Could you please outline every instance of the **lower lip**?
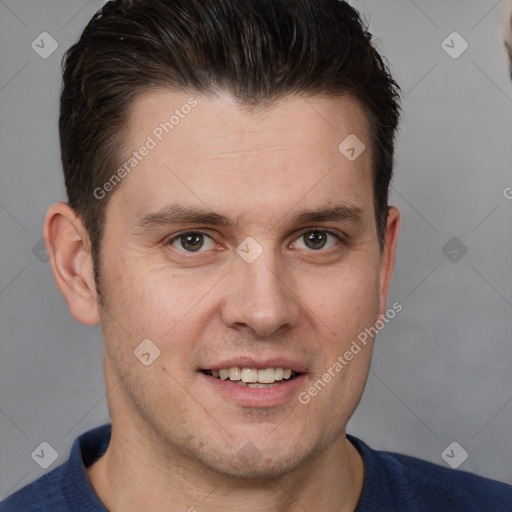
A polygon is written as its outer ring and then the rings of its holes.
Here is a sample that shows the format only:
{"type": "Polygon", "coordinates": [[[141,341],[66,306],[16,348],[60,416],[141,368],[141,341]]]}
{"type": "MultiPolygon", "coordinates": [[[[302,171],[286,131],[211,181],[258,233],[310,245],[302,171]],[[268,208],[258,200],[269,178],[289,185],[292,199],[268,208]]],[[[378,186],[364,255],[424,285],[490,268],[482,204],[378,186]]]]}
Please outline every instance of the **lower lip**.
{"type": "Polygon", "coordinates": [[[214,387],[215,390],[223,396],[243,407],[271,407],[279,405],[287,401],[297,394],[298,389],[302,386],[306,378],[306,374],[300,374],[291,380],[285,381],[275,386],[263,388],[251,388],[233,383],[228,380],[224,380],[207,375],[199,371],[200,378],[204,378],[206,383],[214,387]]]}

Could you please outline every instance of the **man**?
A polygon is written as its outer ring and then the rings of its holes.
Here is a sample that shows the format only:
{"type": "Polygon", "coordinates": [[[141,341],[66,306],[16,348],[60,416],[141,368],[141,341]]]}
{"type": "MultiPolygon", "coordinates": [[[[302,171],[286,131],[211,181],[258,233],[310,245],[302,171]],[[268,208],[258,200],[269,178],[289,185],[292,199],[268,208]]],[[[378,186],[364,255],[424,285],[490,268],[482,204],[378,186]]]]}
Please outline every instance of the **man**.
{"type": "Polygon", "coordinates": [[[398,88],[365,31],[357,12],[345,2],[330,0],[211,0],[119,0],[106,3],[66,55],[60,117],[61,151],[69,202],[54,204],[47,213],[44,231],[56,281],[74,317],[85,324],[100,324],[104,341],[104,360],[111,424],[86,433],[75,441],[69,461],[8,498],[0,506],[0,511],[285,511],[512,511],[512,486],[404,456],[376,451],[344,430],[361,397],[370,367],[373,339],[381,324],[401,308],[386,305],[399,228],[399,212],[387,202],[398,116],[398,88]]]}

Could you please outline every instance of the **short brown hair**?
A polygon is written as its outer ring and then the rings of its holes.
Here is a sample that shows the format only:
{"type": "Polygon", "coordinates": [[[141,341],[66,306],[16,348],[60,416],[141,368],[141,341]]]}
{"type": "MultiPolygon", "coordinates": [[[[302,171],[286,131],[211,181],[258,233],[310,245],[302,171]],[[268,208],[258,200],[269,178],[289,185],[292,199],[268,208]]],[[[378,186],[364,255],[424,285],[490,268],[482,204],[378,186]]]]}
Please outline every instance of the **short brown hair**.
{"type": "Polygon", "coordinates": [[[105,183],[122,162],[127,143],[126,128],[128,115],[136,97],[145,91],[162,88],[191,93],[210,94],[220,91],[227,91],[244,106],[264,106],[289,94],[351,95],[359,101],[367,114],[371,131],[374,181],[374,202],[378,237],[382,249],[388,211],[388,191],[393,169],[394,141],[399,118],[399,88],[381,57],[372,44],[359,13],[346,2],[336,0],[144,0],[110,0],[93,16],[78,41],[64,54],[59,126],[62,162],[69,204],[83,220],[91,241],[96,281],[99,290],[98,270],[102,228],[107,200],[98,200],[93,191],[105,183]]]}

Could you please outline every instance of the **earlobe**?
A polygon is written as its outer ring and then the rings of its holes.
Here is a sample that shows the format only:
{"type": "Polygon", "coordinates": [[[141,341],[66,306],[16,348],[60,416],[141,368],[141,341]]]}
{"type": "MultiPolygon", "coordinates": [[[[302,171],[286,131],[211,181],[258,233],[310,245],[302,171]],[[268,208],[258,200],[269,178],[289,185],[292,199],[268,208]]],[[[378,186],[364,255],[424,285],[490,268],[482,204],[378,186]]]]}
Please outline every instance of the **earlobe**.
{"type": "Polygon", "coordinates": [[[394,206],[390,206],[387,219],[387,226],[384,241],[384,245],[381,258],[380,273],[380,291],[379,316],[385,314],[387,297],[394,268],[397,242],[399,233],[400,221],[400,215],[399,210],[394,206]]]}
{"type": "Polygon", "coordinates": [[[52,205],[47,212],[44,225],[44,237],[54,276],[58,287],[65,299],[74,318],[82,323],[91,325],[99,323],[99,305],[93,271],[93,266],[90,249],[90,241],[82,221],[68,204],[63,202],[59,202],[52,205]]]}

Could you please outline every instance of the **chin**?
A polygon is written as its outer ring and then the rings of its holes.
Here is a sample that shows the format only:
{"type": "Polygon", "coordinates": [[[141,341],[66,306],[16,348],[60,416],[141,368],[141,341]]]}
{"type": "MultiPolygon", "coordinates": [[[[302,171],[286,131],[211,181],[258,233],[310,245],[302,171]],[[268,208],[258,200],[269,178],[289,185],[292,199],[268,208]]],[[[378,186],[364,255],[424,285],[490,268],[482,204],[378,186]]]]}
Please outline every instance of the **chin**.
{"type": "Polygon", "coordinates": [[[228,461],[224,464],[217,463],[211,469],[223,475],[242,480],[252,481],[261,483],[279,478],[290,472],[300,465],[300,461],[287,459],[281,460],[263,458],[256,462],[243,464],[234,464],[228,461]]]}
{"type": "Polygon", "coordinates": [[[270,447],[263,452],[254,446],[251,442],[247,442],[233,454],[231,446],[231,452],[213,455],[210,451],[207,457],[201,456],[197,459],[210,469],[223,475],[243,480],[249,480],[262,482],[280,477],[294,470],[313,455],[313,450],[308,450],[305,446],[293,447],[283,450],[283,446],[278,454],[275,447],[270,447]]]}

